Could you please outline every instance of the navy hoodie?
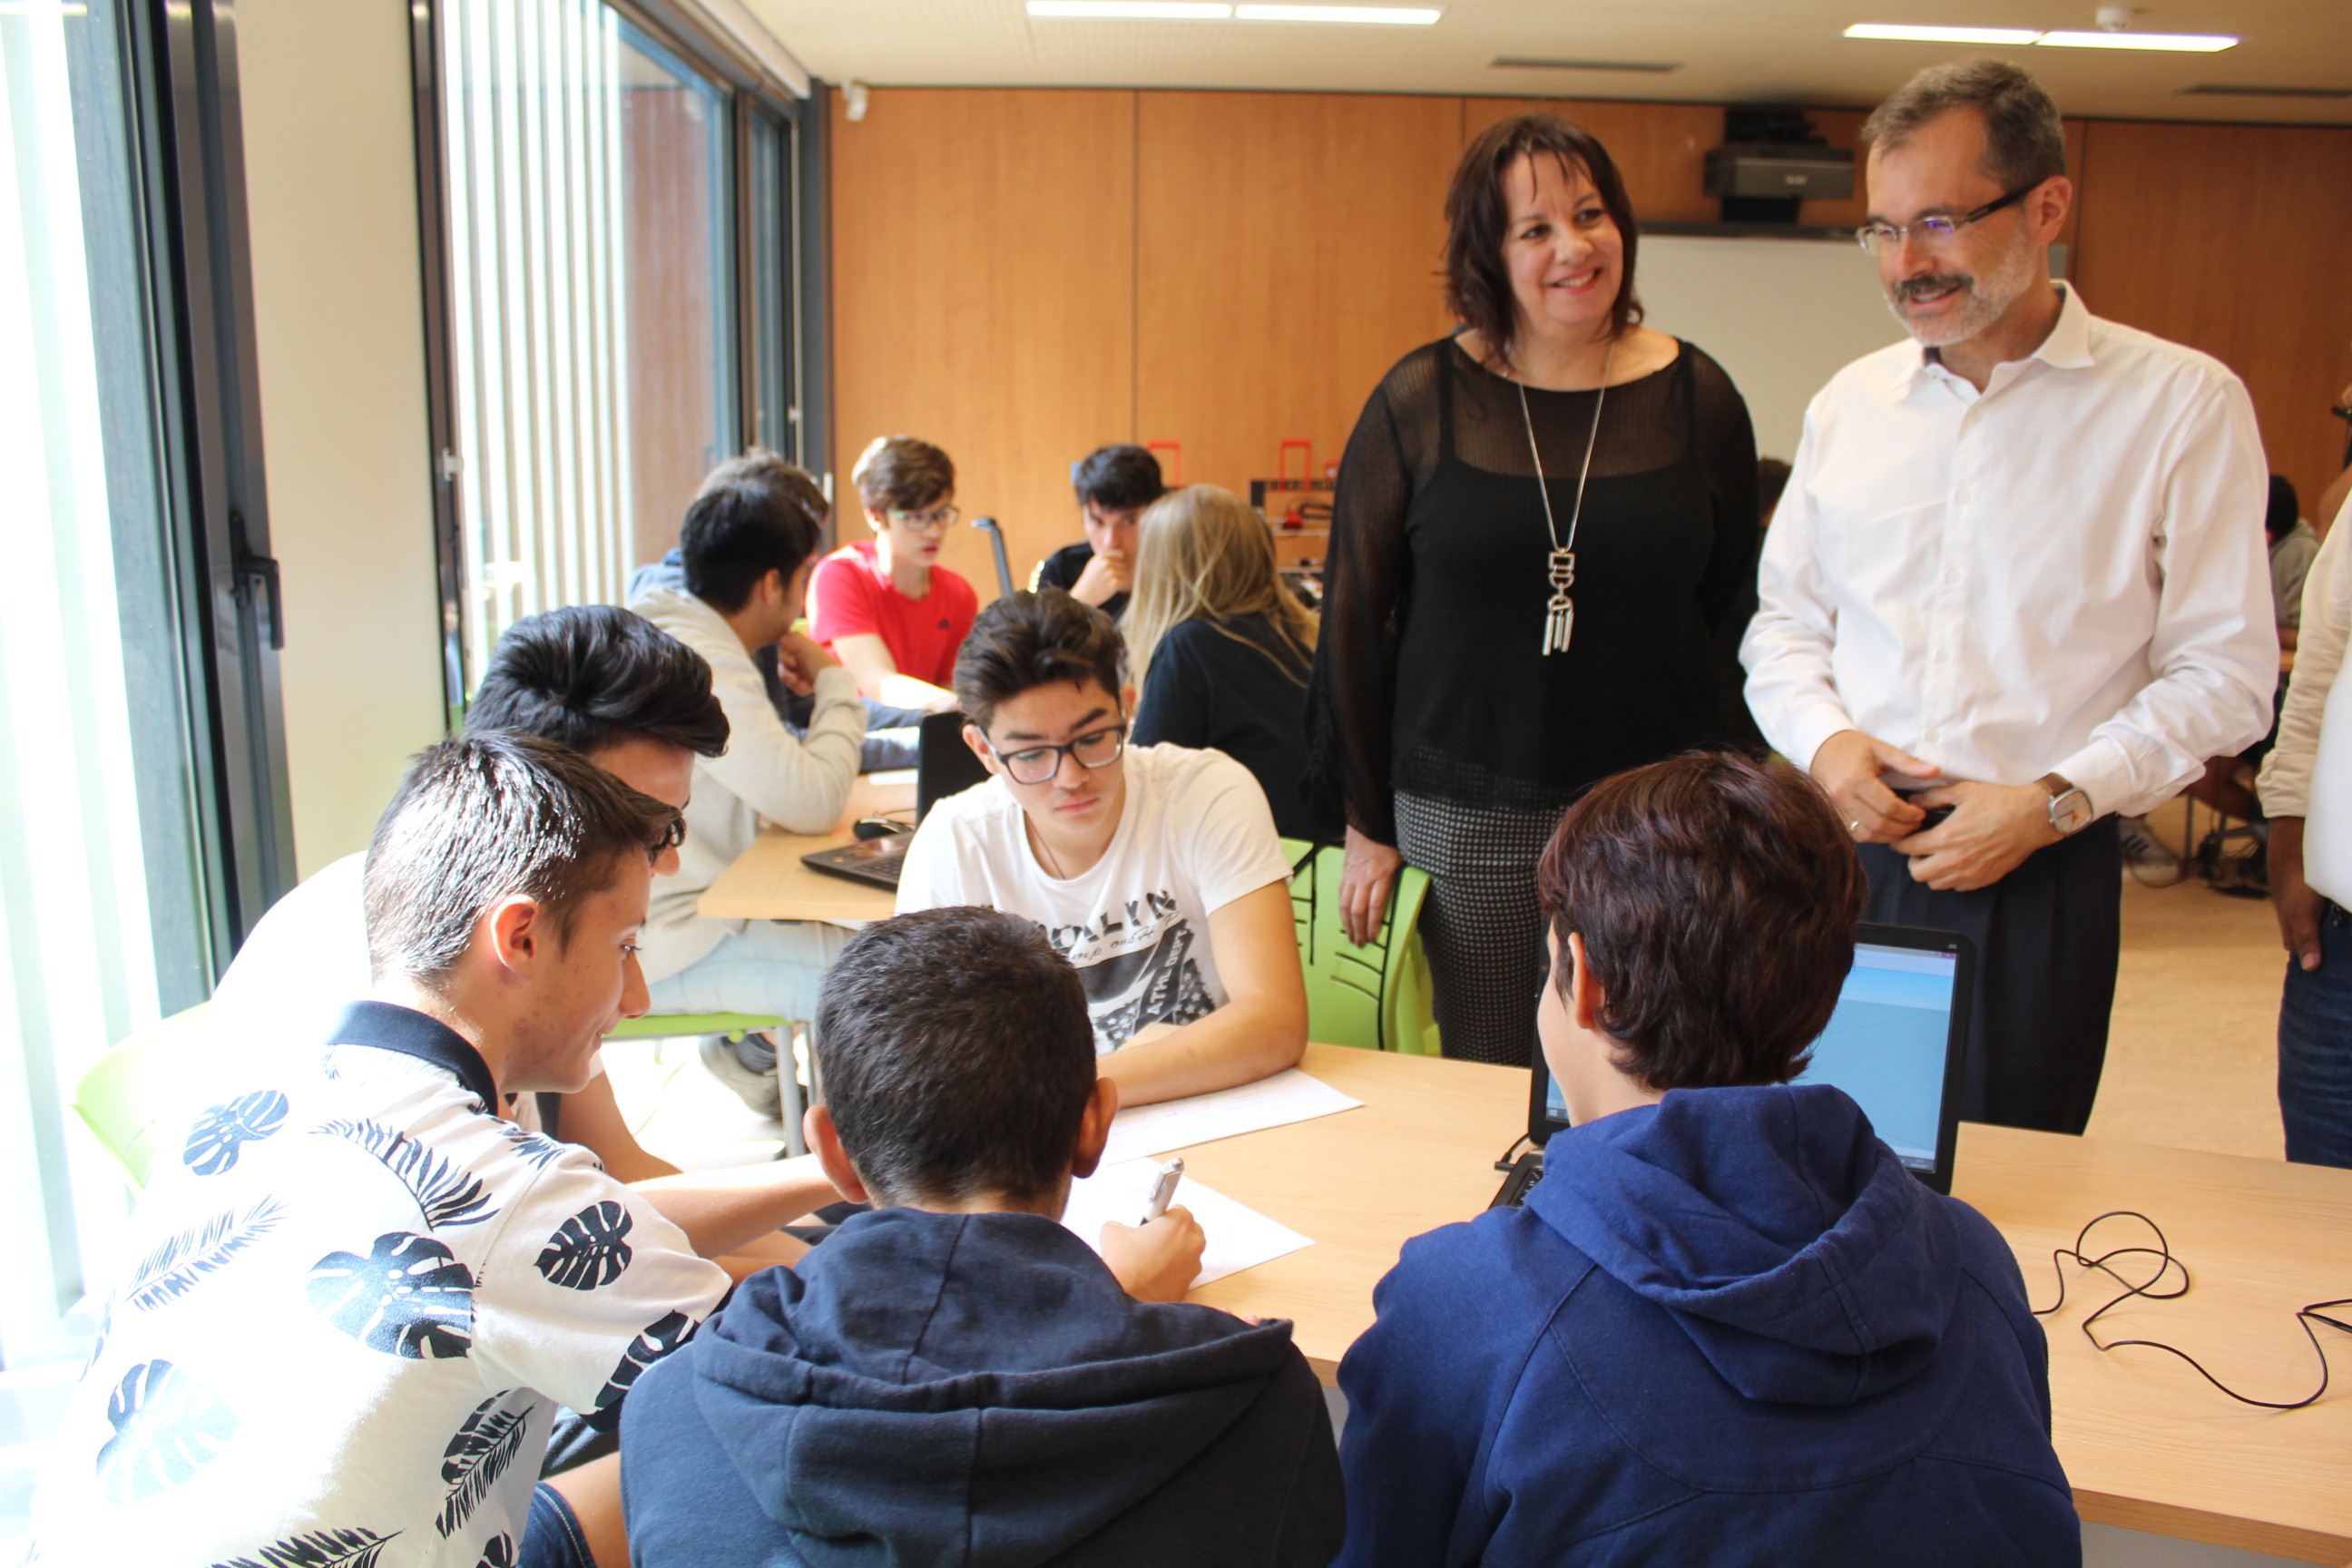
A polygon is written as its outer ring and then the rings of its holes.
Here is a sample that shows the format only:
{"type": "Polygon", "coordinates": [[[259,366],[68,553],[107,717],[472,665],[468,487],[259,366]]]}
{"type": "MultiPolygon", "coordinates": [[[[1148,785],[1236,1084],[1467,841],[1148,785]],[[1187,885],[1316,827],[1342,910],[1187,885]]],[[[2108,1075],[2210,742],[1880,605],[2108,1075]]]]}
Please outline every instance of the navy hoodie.
{"type": "Polygon", "coordinates": [[[1685,1090],[1555,1136],[1528,1204],[1415,1238],[1375,1293],[1378,1321],[1344,1360],[1339,1383],[1350,1404],[1342,1447],[1349,1501],[1345,1564],[2080,1564],[2079,1522],[2049,1435],[2046,1345],[2010,1248],[1982,1215],[1919,1184],[1837,1088],[1810,1086],[1685,1090]]]}
{"type": "Polygon", "coordinates": [[[1033,1214],[950,1215],[892,1207],[854,1216],[793,1269],[772,1268],[750,1279],[692,1342],[641,1376],[625,1408],[622,1447],[625,1509],[634,1565],[809,1565],[814,1568],[973,1568],[1328,1563],[1339,1546],[1344,1511],[1337,1456],[1322,1392],[1281,1321],[1251,1325],[1213,1308],[1135,1302],[1087,1246],[1057,1224],[1033,1214]]]}

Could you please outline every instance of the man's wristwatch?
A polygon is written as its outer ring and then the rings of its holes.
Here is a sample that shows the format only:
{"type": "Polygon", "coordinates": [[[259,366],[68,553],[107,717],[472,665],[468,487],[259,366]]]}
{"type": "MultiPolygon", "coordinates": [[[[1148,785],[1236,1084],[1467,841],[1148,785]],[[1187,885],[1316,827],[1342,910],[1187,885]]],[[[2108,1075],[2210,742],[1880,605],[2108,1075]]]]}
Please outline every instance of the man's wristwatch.
{"type": "Polygon", "coordinates": [[[2094,807],[2086,793],[2055,772],[2043,775],[2038,782],[2049,793],[2048,819],[2051,826],[2063,837],[2070,837],[2089,825],[2096,816],[2094,807]]]}

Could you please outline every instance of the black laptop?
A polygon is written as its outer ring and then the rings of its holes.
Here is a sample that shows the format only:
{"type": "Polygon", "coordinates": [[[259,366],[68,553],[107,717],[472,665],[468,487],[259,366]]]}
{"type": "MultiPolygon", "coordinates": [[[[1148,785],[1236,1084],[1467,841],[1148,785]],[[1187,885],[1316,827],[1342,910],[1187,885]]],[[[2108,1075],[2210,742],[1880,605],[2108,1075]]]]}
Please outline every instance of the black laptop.
{"type": "MultiPolygon", "coordinates": [[[[1864,924],[1858,928],[1854,959],[1830,1023],[1813,1045],[1810,1063],[1795,1083],[1832,1083],[1857,1100],[1876,1132],[1916,1176],[1939,1193],[1950,1192],[1975,955],[1967,938],[1952,932],[1864,924]]],[[[1518,1204],[1542,1173],[1543,1146],[1552,1133],[1570,1126],[1566,1109],[1538,1053],[1532,1070],[1528,1137],[1535,1147],[1514,1163],[1491,1207],[1518,1204]]]]}
{"type": "MultiPolygon", "coordinates": [[[[927,715],[921,722],[918,743],[917,823],[940,800],[985,781],[988,772],[962,738],[963,715],[954,710],[927,715]]],[[[804,855],[802,861],[811,868],[896,891],[913,832],[906,829],[804,855]]]]}

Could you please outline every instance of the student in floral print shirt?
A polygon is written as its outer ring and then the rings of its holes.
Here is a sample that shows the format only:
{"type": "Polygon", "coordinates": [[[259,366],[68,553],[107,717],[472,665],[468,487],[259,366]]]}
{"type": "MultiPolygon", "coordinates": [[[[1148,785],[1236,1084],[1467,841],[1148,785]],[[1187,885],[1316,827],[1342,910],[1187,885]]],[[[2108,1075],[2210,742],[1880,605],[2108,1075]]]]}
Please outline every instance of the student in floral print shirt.
{"type": "Polygon", "coordinates": [[[374,836],[364,880],[373,996],[352,1005],[305,1071],[261,1083],[228,1083],[160,1156],[134,1222],[138,1258],[113,1296],[102,1340],[59,1433],[34,1523],[42,1564],[504,1568],[588,1562],[581,1518],[535,1479],[558,1404],[611,1425],[638,1373],[685,1341],[727,1289],[727,1275],[696,1252],[721,1252],[772,1218],[706,1195],[673,1203],[613,1180],[585,1151],[518,1130],[494,1114],[501,1090],[577,1091],[604,1030],[646,1005],[634,945],[647,906],[651,855],[668,841],[677,812],[625,787],[572,751],[518,736],[484,735],[436,746],[415,765],[374,836]]]}

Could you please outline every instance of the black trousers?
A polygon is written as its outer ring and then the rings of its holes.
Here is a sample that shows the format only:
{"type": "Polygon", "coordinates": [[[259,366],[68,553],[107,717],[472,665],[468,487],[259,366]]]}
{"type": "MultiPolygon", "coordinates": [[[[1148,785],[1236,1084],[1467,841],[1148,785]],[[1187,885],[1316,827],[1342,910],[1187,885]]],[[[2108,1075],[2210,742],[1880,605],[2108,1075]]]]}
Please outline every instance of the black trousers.
{"type": "Polygon", "coordinates": [[[1865,921],[1956,931],[1968,936],[1977,951],[1977,970],[1960,1115],[1966,1120],[2073,1134],[2083,1132],[2095,1100],[2108,1037],[2119,952],[2121,855],[2116,822],[2109,816],[2068,839],[2036,851],[2000,882],[1971,892],[1936,891],[1911,879],[1907,858],[1879,844],[1860,847],[1870,886],[1865,921]]]}

